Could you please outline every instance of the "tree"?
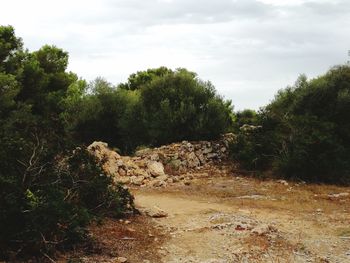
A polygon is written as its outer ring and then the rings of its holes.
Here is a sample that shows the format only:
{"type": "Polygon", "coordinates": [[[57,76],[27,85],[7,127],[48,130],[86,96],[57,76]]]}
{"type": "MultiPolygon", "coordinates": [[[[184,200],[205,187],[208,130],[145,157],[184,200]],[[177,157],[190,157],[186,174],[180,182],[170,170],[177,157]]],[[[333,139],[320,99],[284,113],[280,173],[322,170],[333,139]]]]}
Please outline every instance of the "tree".
{"type": "Polygon", "coordinates": [[[127,82],[125,83],[120,84],[118,87],[122,89],[131,90],[136,90],[140,89],[145,85],[149,83],[156,78],[165,76],[166,74],[170,74],[174,72],[172,70],[165,67],[161,67],[157,68],[149,69],[145,71],[140,71],[136,73],[131,74],[129,77],[127,82]]]}
{"type": "Polygon", "coordinates": [[[274,100],[260,111],[258,115],[258,124],[263,127],[253,134],[245,135],[241,134],[242,139],[239,146],[233,146],[233,155],[238,159],[242,159],[241,153],[246,152],[244,160],[247,166],[258,160],[263,164],[260,168],[272,168],[279,174],[288,178],[297,178],[309,181],[315,181],[343,183],[350,183],[350,164],[348,156],[350,156],[350,123],[347,118],[350,111],[350,66],[339,66],[333,68],[322,76],[308,81],[304,75],[299,77],[294,85],[278,92],[274,100]]]}
{"type": "Polygon", "coordinates": [[[55,249],[66,247],[85,237],[85,226],[96,216],[109,212],[118,217],[133,207],[132,199],[127,190],[113,184],[111,179],[102,170],[100,164],[83,149],[74,147],[67,124],[72,118],[72,113],[81,99],[86,86],[85,82],[81,80],[74,74],[66,71],[69,54],[53,46],[46,46],[34,52],[23,51],[21,40],[15,36],[13,27],[0,27],[0,234],[0,261],[9,259],[9,255],[34,256],[54,253],[55,249]]]}
{"type": "Polygon", "coordinates": [[[197,78],[195,74],[184,69],[179,69],[162,77],[158,77],[142,87],[141,92],[141,99],[145,112],[145,120],[151,143],[157,145],[175,141],[186,140],[213,139],[225,131],[231,124],[231,117],[232,107],[229,101],[225,102],[221,97],[217,95],[214,86],[209,82],[204,82],[197,78]]]}

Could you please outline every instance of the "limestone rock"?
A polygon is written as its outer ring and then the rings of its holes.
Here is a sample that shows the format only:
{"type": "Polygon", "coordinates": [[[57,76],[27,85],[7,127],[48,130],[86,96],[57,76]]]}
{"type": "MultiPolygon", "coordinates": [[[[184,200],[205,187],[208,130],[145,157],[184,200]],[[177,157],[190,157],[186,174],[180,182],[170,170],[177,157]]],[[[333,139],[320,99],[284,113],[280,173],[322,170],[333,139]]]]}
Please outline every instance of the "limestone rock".
{"type": "Polygon", "coordinates": [[[166,186],[166,182],[161,180],[156,179],[156,180],[151,181],[151,186],[155,187],[159,187],[166,186]]]}
{"type": "Polygon", "coordinates": [[[149,148],[144,148],[146,149],[142,149],[135,152],[135,156],[136,156],[140,157],[145,155],[151,152],[152,150],[149,148]]]}
{"type": "Polygon", "coordinates": [[[132,184],[140,186],[141,184],[142,186],[143,181],[145,178],[144,176],[132,176],[130,179],[132,184]]]}
{"type": "Polygon", "coordinates": [[[151,154],[149,158],[150,158],[151,161],[159,161],[159,159],[160,159],[158,154],[156,153],[152,154],[151,154]]]}
{"type": "Polygon", "coordinates": [[[118,257],[116,263],[126,263],[127,262],[127,258],[123,257],[118,257]]]}
{"type": "Polygon", "coordinates": [[[177,171],[178,171],[181,166],[182,163],[181,160],[177,159],[174,159],[170,161],[168,165],[169,165],[172,170],[177,171]]]}
{"type": "Polygon", "coordinates": [[[149,161],[147,165],[149,171],[152,176],[156,177],[160,176],[165,175],[164,168],[163,164],[159,162],[153,161],[149,161]]]}
{"type": "Polygon", "coordinates": [[[130,177],[124,176],[122,177],[116,177],[114,178],[115,182],[119,183],[126,184],[130,183],[131,179],[130,181],[130,177]]]}
{"type": "Polygon", "coordinates": [[[287,181],[285,180],[277,180],[277,182],[286,186],[288,186],[289,185],[287,181]]]}
{"type": "MultiPolygon", "coordinates": [[[[210,142],[208,141],[202,141],[192,142],[184,141],[180,143],[175,143],[152,149],[148,148],[137,151],[133,157],[127,156],[121,156],[116,152],[108,148],[108,144],[103,142],[94,142],[88,147],[88,151],[102,162],[103,169],[112,178],[115,183],[119,183],[132,184],[138,186],[148,186],[161,187],[184,180],[187,186],[194,176],[188,176],[189,172],[193,172],[202,168],[206,169],[213,160],[219,161],[224,160],[228,157],[228,150],[229,144],[235,140],[236,136],[233,134],[224,134],[220,140],[210,142]],[[166,173],[175,175],[170,178],[166,173]]],[[[336,194],[333,196],[328,197],[333,198],[346,197],[341,194],[339,196],[336,194]]],[[[200,177],[198,170],[195,177],[200,177]]]]}
{"type": "Polygon", "coordinates": [[[190,152],[187,156],[188,167],[190,168],[194,168],[199,166],[200,164],[200,162],[194,152],[190,152]]]}
{"type": "Polygon", "coordinates": [[[144,210],[144,213],[149,216],[154,218],[158,218],[167,217],[168,215],[169,214],[160,208],[156,206],[152,207],[154,208],[144,210]]]}
{"type": "Polygon", "coordinates": [[[158,176],[157,179],[161,181],[165,181],[169,178],[168,177],[165,173],[164,175],[158,176]]]}
{"type": "Polygon", "coordinates": [[[118,172],[120,176],[126,176],[127,175],[126,171],[122,168],[119,168],[118,172]]]}

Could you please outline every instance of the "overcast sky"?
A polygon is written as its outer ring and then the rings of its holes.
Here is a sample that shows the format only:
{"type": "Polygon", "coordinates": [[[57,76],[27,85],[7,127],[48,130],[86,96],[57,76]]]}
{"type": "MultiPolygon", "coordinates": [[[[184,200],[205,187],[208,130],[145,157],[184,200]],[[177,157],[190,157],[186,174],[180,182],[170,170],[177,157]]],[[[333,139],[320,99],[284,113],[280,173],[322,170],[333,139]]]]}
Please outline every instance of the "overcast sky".
{"type": "Polygon", "coordinates": [[[89,81],[100,75],[114,84],[125,82],[131,73],[153,67],[166,66],[171,68],[184,67],[197,73],[202,80],[210,80],[224,97],[233,101],[235,109],[252,108],[257,109],[270,101],[278,89],[294,83],[299,74],[304,73],[311,78],[324,73],[333,65],[346,63],[347,59],[347,51],[350,47],[350,0],[344,0],[192,0],[62,0],[58,1],[36,0],[13,0],[1,2],[0,25],[14,25],[18,36],[22,37],[26,47],[33,51],[45,44],[53,44],[69,52],[70,56],[69,69],[89,81]]]}

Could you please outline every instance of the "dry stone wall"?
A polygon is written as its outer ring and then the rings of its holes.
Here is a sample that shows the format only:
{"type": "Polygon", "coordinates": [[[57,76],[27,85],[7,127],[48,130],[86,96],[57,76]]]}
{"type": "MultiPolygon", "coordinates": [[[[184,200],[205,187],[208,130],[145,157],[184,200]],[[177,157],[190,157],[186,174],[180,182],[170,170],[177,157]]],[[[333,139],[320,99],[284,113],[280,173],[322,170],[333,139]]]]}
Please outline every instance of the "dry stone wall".
{"type": "Polygon", "coordinates": [[[103,169],[111,176],[116,183],[118,182],[137,186],[149,186],[160,187],[184,179],[184,174],[194,170],[198,170],[212,162],[217,162],[227,159],[228,155],[228,149],[229,145],[235,138],[234,134],[231,133],[223,135],[218,141],[202,141],[192,142],[184,141],[180,143],[175,143],[157,148],[152,149],[148,148],[137,151],[134,156],[122,156],[109,148],[106,142],[95,142],[88,146],[89,152],[98,158],[103,165],[103,169]]]}

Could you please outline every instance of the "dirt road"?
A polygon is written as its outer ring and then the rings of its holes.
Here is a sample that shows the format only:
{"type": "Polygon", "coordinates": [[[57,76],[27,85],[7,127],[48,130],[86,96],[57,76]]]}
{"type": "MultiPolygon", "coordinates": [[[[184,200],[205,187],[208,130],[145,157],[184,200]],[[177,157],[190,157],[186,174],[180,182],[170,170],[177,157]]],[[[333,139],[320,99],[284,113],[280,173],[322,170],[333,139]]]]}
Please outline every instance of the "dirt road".
{"type": "Polygon", "coordinates": [[[248,177],[227,168],[211,166],[207,171],[195,171],[185,176],[191,180],[185,180],[162,187],[136,187],[131,190],[135,197],[136,206],[144,213],[123,220],[109,219],[100,224],[91,226],[89,232],[95,241],[92,245],[65,256],[60,262],[66,262],[73,258],[70,262],[101,262],[110,263],[122,262],[118,258],[127,259],[128,263],[226,263],[243,262],[252,263],[259,262],[280,263],[285,262],[350,263],[350,187],[342,187],[289,182],[277,180],[261,180],[248,177]],[[146,210],[158,211],[163,210],[167,213],[167,217],[153,218],[146,210]]]}
{"type": "Polygon", "coordinates": [[[160,208],[168,213],[167,217],[153,219],[155,225],[169,236],[158,250],[163,262],[294,262],[337,262],[341,263],[350,262],[350,199],[347,194],[335,195],[333,199],[332,193],[343,193],[350,189],[325,186],[311,186],[272,181],[261,181],[253,179],[238,177],[218,177],[210,179],[195,180],[190,186],[175,187],[164,190],[148,189],[134,190],[137,207],[151,209],[155,207],[160,208]]]}

